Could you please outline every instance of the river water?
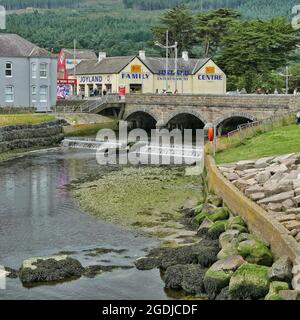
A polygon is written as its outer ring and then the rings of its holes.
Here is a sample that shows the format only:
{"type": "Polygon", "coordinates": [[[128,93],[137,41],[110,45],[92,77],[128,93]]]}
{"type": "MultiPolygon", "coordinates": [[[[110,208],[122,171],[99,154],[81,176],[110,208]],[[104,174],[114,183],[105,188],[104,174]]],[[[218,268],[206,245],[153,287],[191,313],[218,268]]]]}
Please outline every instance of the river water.
{"type": "Polygon", "coordinates": [[[67,186],[74,179],[83,178],[89,174],[100,173],[108,168],[97,165],[94,153],[89,151],[56,149],[51,151],[34,153],[0,164],[0,265],[6,266],[18,269],[24,259],[35,256],[44,256],[56,254],[62,251],[71,252],[71,256],[77,259],[85,266],[98,264],[124,266],[129,268],[123,269],[117,269],[112,272],[106,272],[92,279],[86,277],[63,283],[24,288],[19,279],[7,279],[6,290],[0,290],[0,299],[151,299],[168,299],[158,270],[146,271],[139,271],[133,267],[134,260],[159,244],[155,239],[145,237],[137,232],[113,225],[95,218],[81,211],[72,198],[67,186]],[[115,251],[97,255],[90,254],[94,248],[114,249],[115,251]]]}

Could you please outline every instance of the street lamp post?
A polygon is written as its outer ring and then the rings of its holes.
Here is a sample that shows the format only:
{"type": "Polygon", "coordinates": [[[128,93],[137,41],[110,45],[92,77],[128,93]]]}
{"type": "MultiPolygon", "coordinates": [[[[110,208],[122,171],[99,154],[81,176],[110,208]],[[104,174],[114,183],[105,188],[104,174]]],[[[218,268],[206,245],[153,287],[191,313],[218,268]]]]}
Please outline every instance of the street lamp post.
{"type": "Polygon", "coordinates": [[[169,60],[168,57],[169,53],[169,49],[175,48],[175,90],[177,90],[177,81],[178,63],[178,42],[174,42],[176,43],[173,45],[169,45],[169,33],[167,29],[166,34],[166,45],[163,45],[158,42],[155,42],[155,46],[157,46],[161,48],[166,49],[166,92],[168,89],[168,64],[169,60]]]}

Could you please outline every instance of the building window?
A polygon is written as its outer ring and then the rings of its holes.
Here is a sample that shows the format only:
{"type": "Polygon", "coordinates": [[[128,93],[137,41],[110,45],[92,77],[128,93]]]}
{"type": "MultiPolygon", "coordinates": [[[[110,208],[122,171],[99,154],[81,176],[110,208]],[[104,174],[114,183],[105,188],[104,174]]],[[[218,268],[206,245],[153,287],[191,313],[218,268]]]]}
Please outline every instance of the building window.
{"type": "Polygon", "coordinates": [[[47,64],[45,63],[41,63],[40,66],[40,77],[43,78],[47,78],[47,64]]]}
{"type": "Polygon", "coordinates": [[[48,100],[48,87],[46,86],[41,86],[40,89],[40,102],[47,102],[48,100]]]}
{"type": "Polygon", "coordinates": [[[32,78],[36,78],[37,76],[37,64],[36,63],[32,63],[31,67],[32,69],[32,78]]]}
{"type": "Polygon", "coordinates": [[[36,86],[32,86],[32,102],[36,102],[36,94],[37,96],[36,86]]]}
{"type": "Polygon", "coordinates": [[[12,77],[12,63],[8,62],[6,62],[5,67],[6,65],[5,70],[5,76],[8,77],[12,77]]]}
{"type": "Polygon", "coordinates": [[[7,86],[5,89],[5,101],[8,102],[13,102],[14,100],[13,86],[7,86]]]}

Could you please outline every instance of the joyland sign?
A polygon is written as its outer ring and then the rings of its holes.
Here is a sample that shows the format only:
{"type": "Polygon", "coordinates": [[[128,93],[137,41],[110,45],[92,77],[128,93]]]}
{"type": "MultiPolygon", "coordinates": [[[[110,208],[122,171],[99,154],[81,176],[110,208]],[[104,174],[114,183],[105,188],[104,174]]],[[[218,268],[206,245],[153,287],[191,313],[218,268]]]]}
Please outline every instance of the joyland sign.
{"type": "Polygon", "coordinates": [[[102,76],[100,75],[93,76],[95,75],[91,76],[81,76],[79,81],[81,84],[85,84],[100,83],[102,82],[102,76]]]}
{"type": "Polygon", "coordinates": [[[216,74],[215,69],[216,68],[212,66],[208,66],[205,68],[205,72],[204,74],[200,73],[198,76],[198,80],[215,81],[219,81],[223,80],[223,75],[221,74],[216,74]]]}

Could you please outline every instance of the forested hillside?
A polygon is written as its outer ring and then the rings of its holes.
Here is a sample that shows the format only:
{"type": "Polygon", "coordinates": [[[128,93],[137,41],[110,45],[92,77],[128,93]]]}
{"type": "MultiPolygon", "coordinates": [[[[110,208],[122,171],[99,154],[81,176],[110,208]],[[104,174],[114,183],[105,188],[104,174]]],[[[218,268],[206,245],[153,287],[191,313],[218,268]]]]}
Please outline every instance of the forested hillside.
{"type": "Polygon", "coordinates": [[[4,5],[7,10],[13,10],[24,9],[30,7],[48,9],[66,7],[75,7],[73,8],[79,7],[82,2],[85,2],[81,0],[0,0],[0,5],[4,5]]]}
{"type": "Polygon", "coordinates": [[[292,11],[292,7],[300,3],[299,0],[270,0],[266,1],[262,0],[123,0],[124,5],[126,8],[130,8],[144,10],[158,10],[171,8],[178,4],[187,4],[191,9],[204,11],[222,8],[229,8],[238,9],[245,18],[268,18],[281,15],[284,16],[290,16],[292,11]]]}

